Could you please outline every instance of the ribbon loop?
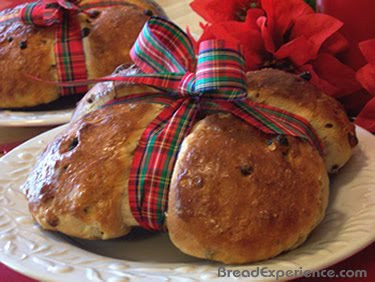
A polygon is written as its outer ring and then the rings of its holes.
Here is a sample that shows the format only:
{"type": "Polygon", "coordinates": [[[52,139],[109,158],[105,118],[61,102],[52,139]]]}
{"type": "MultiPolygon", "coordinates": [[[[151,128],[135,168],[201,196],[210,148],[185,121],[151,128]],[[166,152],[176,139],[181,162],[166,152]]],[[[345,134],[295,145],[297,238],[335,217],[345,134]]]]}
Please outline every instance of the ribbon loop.
{"type": "Polygon", "coordinates": [[[191,72],[195,72],[195,64],[196,62],[194,49],[193,45],[188,37],[179,27],[168,21],[153,16],[145,25],[131,51],[130,55],[135,64],[145,73],[163,73],[170,72],[183,74],[189,71],[191,72]]]}
{"type": "Polygon", "coordinates": [[[242,49],[238,44],[233,44],[220,40],[207,40],[200,44],[197,67],[195,91],[202,94],[208,95],[212,98],[231,100],[247,97],[247,86],[245,72],[245,61],[243,56],[242,49]]]}

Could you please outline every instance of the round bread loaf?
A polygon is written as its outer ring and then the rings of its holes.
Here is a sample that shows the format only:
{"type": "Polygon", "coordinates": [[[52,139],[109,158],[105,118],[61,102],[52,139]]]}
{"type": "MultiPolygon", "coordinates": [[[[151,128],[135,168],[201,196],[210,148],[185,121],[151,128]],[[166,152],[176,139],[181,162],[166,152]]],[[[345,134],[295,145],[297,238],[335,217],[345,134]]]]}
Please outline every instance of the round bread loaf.
{"type": "Polygon", "coordinates": [[[247,76],[248,87],[248,97],[253,101],[277,107],[288,111],[298,115],[308,120],[319,136],[325,148],[324,158],[328,173],[335,173],[350,159],[352,152],[352,148],[356,146],[358,142],[355,131],[355,127],[349,120],[341,104],[336,100],[322,92],[310,83],[299,77],[276,69],[264,69],[259,71],[249,72],[247,76]]]}
{"type": "Polygon", "coordinates": [[[50,143],[39,158],[36,166],[23,187],[29,202],[29,209],[34,218],[44,229],[59,231],[68,235],[88,239],[108,239],[122,236],[130,232],[130,226],[138,225],[130,212],[128,200],[128,179],[134,151],[142,134],[146,127],[164,107],[156,104],[122,104],[104,108],[90,113],[73,123],[50,143]]]}
{"type": "MultiPolygon", "coordinates": [[[[171,182],[166,224],[172,241],[183,252],[198,257],[230,263],[242,263],[265,259],[296,247],[302,243],[323,217],[327,203],[329,182],[323,158],[314,147],[299,138],[269,135],[228,114],[212,114],[201,118],[183,142],[174,170],[171,182]]],[[[131,213],[128,200],[128,178],[135,149],[146,126],[160,113],[164,106],[142,102],[115,105],[98,109],[110,99],[144,91],[157,91],[148,87],[107,82],[96,85],[81,101],[70,124],[43,152],[23,188],[28,198],[31,214],[44,229],[56,230],[72,236],[89,239],[109,239],[127,234],[137,223],[131,213]]],[[[306,110],[313,110],[308,105],[315,100],[308,95],[301,95],[300,108],[290,108],[297,115],[303,108],[303,101],[306,100],[306,110]]],[[[339,111],[338,115],[345,117],[345,112],[334,103],[325,103],[325,111],[339,111]]],[[[345,122],[337,123],[336,131],[345,135],[350,124],[346,117],[345,122]]],[[[337,145],[335,138],[322,140],[334,151],[337,145]]],[[[301,82],[300,91],[310,91],[308,84],[301,82]]],[[[121,73],[136,73],[138,69],[130,68],[121,73]]],[[[284,76],[292,81],[298,79],[289,73],[284,76]]],[[[315,108],[317,113],[312,117],[319,117],[320,108],[315,108]]],[[[263,70],[265,76],[273,70],[263,70]]],[[[265,80],[261,88],[267,89],[265,80]]],[[[320,101],[325,98],[313,96],[320,101]]],[[[249,92],[254,91],[251,83],[249,92]]]]}
{"type": "MultiPolygon", "coordinates": [[[[185,253],[195,256],[230,263],[242,263],[268,258],[301,244],[323,217],[328,198],[328,179],[324,164],[318,152],[307,143],[299,139],[291,137],[270,136],[229,115],[216,114],[207,117],[198,123],[184,142],[175,167],[170,189],[167,225],[172,242],[185,253]]],[[[109,239],[127,234],[137,223],[131,213],[128,201],[128,179],[134,151],[142,132],[161,110],[162,106],[151,104],[120,104],[89,113],[73,123],[49,145],[39,159],[36,167],[24,186],[31,212],[36,221],[45,229],[59,231],[72,236],[89,239],[109,239]]]]}
{"type": "MultiPolygon", "coordinates": [[[[26,75],[31,75],[49,81],[57,81],[57,73],[54,49],[55,41],[55,27],[43,28],[37,28],[17,22],[0,24],[0,108],[11,108],[30,107],[51,102],[59,98],[59,88],[53,85],[31,79],[26,75]]],[[[95,8],[96,13],[94,18],[82,13],[77,16],[81,25],[86,63],[89,79],[110,75],[118,65],[131,62],[129,52],[139,33],[150,15],[164,16],[163,10],[151,0],[124,0],[125,5],[118,5],[102,8],[95,8]]],[[[0,12],[1,16],[19,9],[25,5],[21,5],[12,9],[8,9],[0,12]]],[[[82,4],[91,2],[89,0],[82,0],[82,4]]]]}
{"type": "Polygon", "coordinates": [[[329,181],[323,161],[317,150],[302,140],[291,137],[270,136],[230,115],[216,114],[205,118],[197,124],[192,132],[183,142],[174,171],[169,194],[167,224],[170,237],[175,246],[185,253],[197,257],[228,263],[247,263],[273,257],[284,251],[294,248],[303,243],[309,234],[323,218],[327,204],[329,187],[329,181]]]}

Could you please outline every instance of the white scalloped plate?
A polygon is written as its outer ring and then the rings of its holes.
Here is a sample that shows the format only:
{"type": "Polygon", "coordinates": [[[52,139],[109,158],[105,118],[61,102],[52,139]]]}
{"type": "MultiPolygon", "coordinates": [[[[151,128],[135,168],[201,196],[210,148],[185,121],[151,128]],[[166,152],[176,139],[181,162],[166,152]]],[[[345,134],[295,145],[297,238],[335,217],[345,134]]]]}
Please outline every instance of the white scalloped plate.
{"type": "MultiPolygon", "coordinates": [[[[48,280],[73,281],[101,280],[112,281],[172,281],[219,280],[217,273],[218,264],[192,258],[181,253],[169,242],[167,234],[152,234],[138,230],[131,235],[120,239],[107,241],[89,241],[72,239],[60,234],[42,231],[33,221],[28,211],[26,200],[20,190],[20,186],[26,178],[38,154],[43,148],[63,127],[59,127],[32,139],[0,159],[0,260],[10,267],[29,276],[39,279],[48,280]]],[[[266,261],[251,265],[231,266],[230,269],[251,270],[258,266],[279,270],[295,269],[312,270],[322,269],[348,257],[375,241],[375,138],[363,129],[357,128],[360,143],[349,163],[339,174],[332,179],[330,202],[325,219],[300,248],[266,261]]]]}
{"type": "Polygon", "coordinates": [[[44,111],[20,111],[0,110],[0,126],[11,127],[24,127],[47,126],[51,126],[63,124],[68,123],[72,115],[73,108],[69,109],[54,110],[44,111]]]}

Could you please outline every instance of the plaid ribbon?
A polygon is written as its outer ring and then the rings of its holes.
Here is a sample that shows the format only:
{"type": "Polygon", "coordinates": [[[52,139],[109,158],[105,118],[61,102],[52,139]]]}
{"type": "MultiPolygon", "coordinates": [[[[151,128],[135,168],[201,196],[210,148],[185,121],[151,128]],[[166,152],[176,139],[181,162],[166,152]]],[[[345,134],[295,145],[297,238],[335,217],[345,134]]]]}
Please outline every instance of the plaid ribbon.
{"type": "MultiPolygon", "coordinates": [[[[78,18],[75,16],[79,13],[85,13],[90,14],[90,9],[97,8],[101,8],[116,5],[130,5],[122,0],[106,1],[94,0],[84,4],[79,4],[80,1],[74,0],[70,1],[64,0],[42,0],[26,4],[19,10],[14,9],[14,13],[8,13],[0,18],[0,24],[10,23],[21,20],[24,24],[31,25],[38,27],[49,27],[56,26],[55,33],[56,40],[54,49],[56,64],[58,81],[62,83],[78,80],[86,80],[88,78],[80,24],[78,18]]],[[[87,85],[81,85],[79,86],[65,86],[60,88],[60,95],[85,94],[88,90],[87,85]]]]}
{"type": "Polygon", "coordinates": [[[131,51],[132,60],[143,72],[142,74],[126,76],[107,77],[92,81],[75,81],[76,85],[101,81],[121,81],[131,83],[141,84],[158,88],[162,92],[135,94],[108,102],[104,107],[122,103],[139,102],[161,103],[167,106],[145,130],[142,135],[134,155],[128,184],[129,201],[131,210],[133,215],[141,227],[152,230],[163,230],[170,182],[176,159],[182,142],[190,131],[196,120],[197,113],[201,110],[228,112],[266,133],[273,134],[282,134],[299,137],[306,140],[322,152],[322,145],[314,130],[306,120],[301,117],[274,107],[255,103],[247,100],[247,87],[245,73],[245,64],[240,47],[223,41],[209,40],[201,43],[197,59],[195,55],[193,45],[185,33],[172,23],[160,18],[151,18],[145,25],[131,51]]]}

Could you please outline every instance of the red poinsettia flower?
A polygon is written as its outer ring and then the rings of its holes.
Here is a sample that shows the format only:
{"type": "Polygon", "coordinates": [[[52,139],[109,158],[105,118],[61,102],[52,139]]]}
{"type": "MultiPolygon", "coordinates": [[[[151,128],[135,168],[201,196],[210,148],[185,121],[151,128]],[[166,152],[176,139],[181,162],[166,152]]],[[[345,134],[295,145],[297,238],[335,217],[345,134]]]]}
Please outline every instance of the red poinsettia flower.
{"type": "Polygon", "coordinates": [[[194,0],[191,5],[194,10],[208,21],[208,25],[202,25],[203,33],[199,41],[216,38],[232,41],[243,44],[245,48],[245,57],[248,70],[254,70],[267,67],[279,68],[294,73],[309,71],[311,75],[311,82],[327,93],[335,97],[345,96],[361,88],[355,77],[355,71],[337,59],[336,54],[344,50],[347,46],[347,41],[338,31],[343,26],[342,22],[328,15],[314,13],[311,7],[302,0],[260,0],[259,8],[247,8],[246,17],[239,16],[244,8],[251,6],[254,1],[236,0],[221,1],[215,0],[194,0]]]}
{"type": "Polygon", "coordinates": [[[357,79],[362,85],[373,97],[366,105],[356,119],[356,123],[370,131],[375,133],[375,39],[374,39],[359,43],[360,49],[366,59],[368,64],[358,70],[357,75],[357,79]]]}
{"type": "Polygon", "coordinates": [[[234,20],[239,20],[243,21],[246,17],[246,14],[249,8],[259,7],[259,0],[234,0],[228,1],[224,0],[199,0],[191,2],[191,7],[197,12],[208,22],[213,23],[221,21],[234,20]]]}

